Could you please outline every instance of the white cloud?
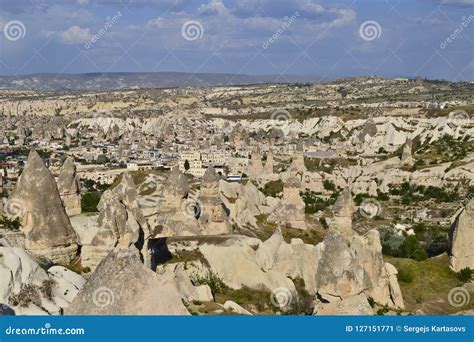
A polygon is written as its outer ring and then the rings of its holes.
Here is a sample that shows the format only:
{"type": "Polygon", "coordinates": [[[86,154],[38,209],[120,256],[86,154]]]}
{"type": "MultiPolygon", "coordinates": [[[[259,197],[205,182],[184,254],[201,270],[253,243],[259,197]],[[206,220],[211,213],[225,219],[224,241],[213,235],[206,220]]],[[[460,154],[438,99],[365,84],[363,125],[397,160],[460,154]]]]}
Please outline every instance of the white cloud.
{"type": "Polygon", "coordinates": [[[227,14],[228,10],[223,3],[219,0],[212,0],[207,4],[199,5],[198,12],[201,15],[218,15],[227,14]]]}
{"type": "Polygon", "coordinates": [[[146,24],[147,29],[154,28],[160,29],[165,27],[166,20],[165,19],[161,17],[159,17],[149,20],[146,24]]]}
{"type": "Polygon", "coordinates": [[[88,41],[92,38],[92,35],[89,28],[82,28],[76,25],[74,25],[70,27],[65,31],[59,33],[59,37],[60,41],[66,44],[74,45],[75,44],[80,44],[84,43],[88,41]]]}

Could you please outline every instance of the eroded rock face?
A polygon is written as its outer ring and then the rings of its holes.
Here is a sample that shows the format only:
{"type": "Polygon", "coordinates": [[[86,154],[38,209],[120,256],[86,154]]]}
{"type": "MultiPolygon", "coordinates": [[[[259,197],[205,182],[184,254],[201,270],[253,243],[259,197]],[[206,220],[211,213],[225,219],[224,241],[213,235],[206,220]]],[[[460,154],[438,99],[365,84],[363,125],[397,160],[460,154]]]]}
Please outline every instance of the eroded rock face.
{"type": "Polygon", "coordinates": [[[81,253],[82,265],[89,268],[94,269],[99,262],[108,254],[110,250],[117,246],[130,247],[141,250],[145,241],[150,235],[148,225],[138,204],[138,192],[132,178],[129,174],[124,174],[121,183],[115,188],[104,192],[98,205],[99,212],[94,235],[89,244],[83,244],[81,253]]]}
{"type": "Polygon", "coordinates": [[[62,202],[55,180],[36,151],[31,150],[28,160],[15,188],[7,204],[9,216],[19,217],[22,223],[22,229],[26,237],[25,244],[26,249],[35,255],[47,257],[56,263],[68,264],[76,257],[78,248],[76,233],[72,227],[62,202]]]}
{"type": "Polygon", "coordinates": [[[330,230],[324,241],[317,246],[321,253],[316,274],[317,299],[316,314],[341,314],[356,302],[360,304],[359,313],[348,310],[349,314],[364,314],[367,308],[366,303],[360,296],[364,296],[366,300],[371,296],[378,304],[403,308],[403,301],[396,277],[396,271],[392,265],[389,266],[383,262],[382,249],[378,231],[374,230],[370,231],[364,236],[353,236],[349,242],[337,230],[330,230]]]}
{"type": "Polygon", "coordinates": [[[451,229],[450,236],[451,243],[450,260],[450,265],[453,270],[457,272],[467,267],[474,269],[474,199],[471,199],[456,219],[451,229]]]}
{"type": "Polygon", "coordinates": [[[80,182],[76,172],[76,168],[73,157],[68,157],[65,161],[61,169],[58,179],[57,183],[59,192],[62,200],[66,209],[66,211],[69,216],[73,216],[81,214],[81,199],[80,182]]]}
{"type": "Polygon", "coordinates": [[[347,187],[339,196],[333,207],[334,218],[331,220],[330,227],[340,232],[346,239],[350,239],[355,233],[352,229],[352,214],[356,212],[356,207],[354,202],[352,198],[351,190],[347,187]]]}
{"type": "MultiPolygon", "coordinates": [[[[289,290],[293,293],[297,293],[292,280],[282,273],[269,267],[264,268],[262,264],[267,258],[261,260],[258,251],[262,243],[261,240],[244,237],[232,239],[221,245],[205,244],[198,248],[210,265],[210,268],[221,277],[226,285],[234,289],[239,289],[246,287],[257,290],[263,288],[271,291],[278,288],[285,288],[289,290]]],[[[269,257],[273,260],[273,255],[269,257]]]]}
{"type": "Polygon", "coordinates": [[[278,203],[278,199],[270,197],[265,197],[251,181],[244,185],[239,183],[227,182],[224,180],[220,180],[219,187],[221,198],[229,212],[229,219],[238,226],[241,227],[250,226],[257,229],[257,221],[255,216],[262,214],[268,214],[273,210],[274,206],[278,203]]]}
{"type": "Polygon", "coordinates": [[[268,175],[272,175],[274,172],[274,158],[272,150],[268,151],[266,161],[264,167],[264,173],[268,175]]]}
{"type": "Polygon", "coordinates": [[[238,148],[245,147],[248,142],[248,135],[244,127],[239,123],[237,123],[231,132],[229,140],[232,145],[238,148]]]}
{"type": "Polygon", "coordinates": [[[297,146],[292,158],[292,162],[289,169],[291,171],[299,173],[302,173],[306,171],[306,168],[304,160],[304,146],[302,142],[300,140],[300,142],[297,146]]]}
{"type": "Polygon", "coordinates": [[[0,247],[0,304],[9,305],[16,315],[44,315],[49,314],[58,315],[62,313],[62,310],[69,306],[75,296],[83,285],[85,281],[81,276],[61,266],[53,266],[47,272],[21,248],[0,247]]]}
{"type": "Polygon", "coordinates": [[[305,204],[299,193],[300,192],[301,182],[297,177],[291,177],[284,183],[283,195],[282,199],[269,216],[268,220],[284,226],[300,229],[306,229],[305,216],[305,204]]]}
{"type": "Polygon", "coordinates": [[[403,149],[401,159],[401,166],[405,166],[410,167],[416,162],[412,156],[412,146],[413,144],[411,139],[407,138],[407,139],[403,147],[403,149]]]}
{"type": "Polygon", "coordinates": [[[259,148],[255,147],[252,152],[250,158],[249,164],[247,169],[247,173],[248,177],[255,178],[253,179],[261,177],[264,170],[263,166],[261,153],[259,148]]]}
{"type": "Polygon", "coordinates": [[[114,248],[98,266],[95,272],[77,295],[69,308],[65,311],[65,315],[189,315],[174,287],[163,280],[155,273],[143,265],[135,251],[127,248],[114,248]]]}
{"type": "Polygon", "coordinates": [[[211,235],[232,234],[232,228],[219,193],[219,182],[220,178],[212,167],[209,167],[206,171],[203,177],[200,192],[199,199],[201,207],[201,211],[199,219],[201,227],[201,231],[203,235],[211,235]]]}
{"type": "Polygon", "coordinates": [[[170,173],[163,186],[162,197],[158,208],[157,227],[153,227],[155,237],[188,236],[202,235],[199,229],[199,224],[196,217],[199,209],[196,202],[188,198],[189,188],[189,183],[187,177],[176,167],[170,173]]]}

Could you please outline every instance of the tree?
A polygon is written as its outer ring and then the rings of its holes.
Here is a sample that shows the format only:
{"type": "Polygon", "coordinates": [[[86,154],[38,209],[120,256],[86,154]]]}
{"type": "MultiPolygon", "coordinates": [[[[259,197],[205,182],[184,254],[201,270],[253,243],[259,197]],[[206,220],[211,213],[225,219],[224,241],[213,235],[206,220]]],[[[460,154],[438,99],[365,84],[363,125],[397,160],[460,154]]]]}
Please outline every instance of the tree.
{"type": "Polygon", "coordinates": [[[468,267],[465,268],[460,270],[457,275],[459,280],[465,283],[471,281],[474,274],[474,270],[473,270],[468,267]]]}
{"type": "Polygon", "coordinates": [[[185,171],[188,171],[190,168],[190,164],[188,160],[185,160],[184,165],[185,171]]]}
{"type": "Polygon", "coordinates": [[[82,212],[96,212],[98,211],[97,206],[100,200],[101,196],[101,194],[97,192],[87,192],[82,196],[81,203],[82,212]]]}
{"type": "Polygon", "coordinates": [[[110,161],[109,160],[107,156],[103,154],[102,154],[98,156],[96,162],[98,164],[105,164],[110,161]]]}

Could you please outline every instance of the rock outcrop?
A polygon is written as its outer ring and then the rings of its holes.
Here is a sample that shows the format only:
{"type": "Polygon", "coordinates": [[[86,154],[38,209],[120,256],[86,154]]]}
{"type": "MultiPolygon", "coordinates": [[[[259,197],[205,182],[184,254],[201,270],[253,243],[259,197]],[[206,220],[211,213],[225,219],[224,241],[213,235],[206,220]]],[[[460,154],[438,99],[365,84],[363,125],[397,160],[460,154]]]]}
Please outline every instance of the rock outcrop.
{"type": "Polygon", "coordinates": [[[304,160],[304,146],[302,142],[300,141],[297,146],[295,151],[294,151],[291,164],[289,168],[290,171],[298,173],[304,173],[306,170],[306,168],[304,160]]]}
{"type": "Polygon", "coordinates": [[[290,227],[300,229],[306,229],[305,216],[305,204],[299,193],[300,191],[301,183],[299,179],[296,177],[291,177],[285,182],[283,190],[283,196],[281,200],[269,216],[268,221],[277,223],[286,227],[290,227]]]}
{"type": "Polygon", "coordinates": [[[9,216],[21,218],[22,230],[26,236],[25,243],[26,249],[35,255],[49,258],[56,263],[67,264],[75,258],[78,250],[77,237],[64,208],[55,180],[36,151],[31,150],[27,162],[14,191],[8,201],[6,210],[9,216]]]}
{"type": "Polygon", "coordinates": [[[401,158],[401,163],[400,161],[401,166],[409,167],[414,166],[412,165],[416,162],[412,156],[412,146],[413,144],[411,139],[407,138],[407,139],[403,147],[401,158]]]}
{"type": "Polygon", "coordinates": [[[333,212],[334,216],[330,223],[330,227],[340,232],[346,239],[350,239],[355,233],[352,229],[352,216],[356,211],[356,207],[354,202],[352,198],[351,190],[347,187],[339,196],[335,203],[333,207],[333,212]]]}
{"type": "Polygon", "coordinates": [[[95,272],[89,279],[75,298],[70,307],[64,312],[68,315],[189,315],[178,294],[171,284],[165,282],[155,273],[143,265],[136,252],[126,248],[114,248],[98,266],[95,272]]]}
{"type": "Polygon", "coordinates": [[[267,153],[266,157],[266,161],[264,167],[264,173],[268,175],[272,175],[274,172],[274,158],[273,153],[270,149],[267,153]]]}
{"type": "Polygon", "coordinates": [[[317,246],[321,254],[318,264],[316,275],[317,298],[315,314],[331,315],[346,314],[367,314],[369,296],[378,304],[394,307],[404,308],[402,296],[396,278],[396,269],[391,265],[384,263],[382,253],[382,248],[378,231],[374,230],[369,231],[365,236],[353,236],[348,242],[339,231],[331,229],[323,242],[317,246]]]}
{"type": "Polygon", "coordinates": [[[161,199],[158,207],[157,226],[153,227],[153,236],[158,237],[185,236],[193,236],[200,235],[199,225],[197,217],[201,209],[197,202],[188,197],[189,189],[189,185],[187,177],[176,167],[170,173],[163,186],[161,199]]]}
{"type": "Polygon", "coordinates": [[[58,179],[57,183],[59,192],[62,200],[66,209],[66,211],[69,216],[73,216],[81,214],[81,197],[80,182],[76,172],[76,168],[73,157],[68,157],[65,161],[61,169],[58,179]]]}
{"type": "Polygon", "coordinates": [[[467,267],[474,269],[474,199],[471,199],[457,217],[451,228],[450,235],[451,244],[450,257],[450,265],[453,270],[457,272],[467,267]]]}
{"type": "Polygon", "coordinates": [[[262,214],[268,215],[273,209],[278,202],[278,199],[271,197],[265,197],[252,182],[248,182],[244,185],[239,183],[229,182],[221,179],[219,186],[222,202],[223,200],[225,206],[229,211],[229,219],[238,226],[241,227],[250,226],[257,229],[257,221],[255,216],[262,214]]]}
{"type": "Polygon", "coordinates": [[[53,266],[47,272],[21,248],[0,247],[0,304],[8,305],[13,312],[18,315],[45,315],[49,314],[58,315],[62,313],[63,309],[68,307],[79,290],[83,285],[85,281],[81,276],[61,266],[53,266]]]}
{"type": "Polygon", "coordinates": [[[146,240],[150,235],[149,229],[142,212],[138,204],[138,192],[131,176],[128,173],[124,174],[121,182],[116,188],[108,190],[104,192],[98,205],[99,213],[97,221],[91,229],[93,237],[87,242],[82,239],[82,236],[90,235],[91,232],[79,232],[83,246],[81,252],[82,266],[94,269],[101,260],[116,246],[131,247],[135,248],[137,251],[142,249],[146,240]]]}
{"type": "Polygon", "coordinates": [[[262,160],[262,158],[259,147],[256,147],[252,150],[249,163],[246,174],[247,173],[248,177],[255,179],[261,177],[264,170],[262,160]]]}
{"type": "Polygon", "coordinates": [[[206,170],[202,180],[199,198],[200,208],[201,212],[199,217],[199,221],[201,226],[201,231],[203,235],[211,235],[232,234],[232,227],[220,196],[219,189],[219,182],[220,178],[215,172],[214,168],[211,167],[206,170]]]}
{"type": "Polygon", "coordinates": [[[247,147],[246,146],[248,142],[248,135],[244,127],[239,123],[237,123],[234,127],[230,135],[229,140],[231,144],[237,148],[247,147]]]}

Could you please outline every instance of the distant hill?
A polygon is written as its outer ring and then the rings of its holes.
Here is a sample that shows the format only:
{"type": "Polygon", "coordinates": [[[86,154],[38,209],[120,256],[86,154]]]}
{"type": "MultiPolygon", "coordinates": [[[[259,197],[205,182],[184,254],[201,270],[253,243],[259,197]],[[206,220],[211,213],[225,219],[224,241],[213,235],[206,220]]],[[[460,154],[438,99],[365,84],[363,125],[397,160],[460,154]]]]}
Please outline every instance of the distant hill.
{"type": "Polygon", "coordinates": [[[269,83],[298,83],[315,82],[318,78],[314,76],[310,77],[289,75],[265,75],[257,76],[237,74],[203,73],[161,72],[147,73],[96,73],[74,74],[37,74],[14,76],[0,76],[0,89],[28,90],[43,91],[96,91],[120,89],[141,88],[168,88],[192,86],[212,86],[243,85],[269,83]]]}

